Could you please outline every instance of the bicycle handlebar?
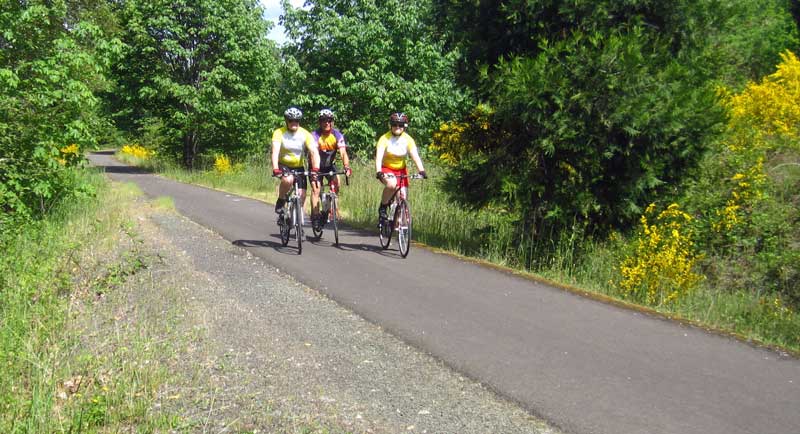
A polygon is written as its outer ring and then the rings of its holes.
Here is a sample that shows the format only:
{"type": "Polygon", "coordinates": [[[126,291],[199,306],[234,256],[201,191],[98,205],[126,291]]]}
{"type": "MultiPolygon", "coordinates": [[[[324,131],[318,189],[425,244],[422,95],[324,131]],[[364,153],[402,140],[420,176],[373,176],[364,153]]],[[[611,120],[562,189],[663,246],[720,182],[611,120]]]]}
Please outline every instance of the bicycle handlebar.
{"type": "MultiPolygon", "coordinates": [[[[315,172],[304,170],[298,170],[288,169],[290,170],[285,170],[279,175],[273,175],[273,177],[284,177],[293,175],[308,176],[315,172]]],[[[346,175],[346,171],[334,171],[332,170],[327,172],[316,172],[317,177],[318,176],[330,176],[342,174],[346,175]]],[[[349,185],[349,176],[346,176],[346,185],[350,186],[349,185]]]]}
{"type": "Polygon", "coordinates": [[[275,175],[273,173],[272,177],[284,177],[296,175],[309,175],[311,172],[304,170],[297,170],[290,169],[286,170],[283,170],[281,174],[275,175]]]}
{"type": "Polygon", "coordinates": [[[391,173],[384,173],[384,177],[404,178],[413,179],[425,179],[425,178],[418,174],[404,175],[398,175],[391,173]]]}

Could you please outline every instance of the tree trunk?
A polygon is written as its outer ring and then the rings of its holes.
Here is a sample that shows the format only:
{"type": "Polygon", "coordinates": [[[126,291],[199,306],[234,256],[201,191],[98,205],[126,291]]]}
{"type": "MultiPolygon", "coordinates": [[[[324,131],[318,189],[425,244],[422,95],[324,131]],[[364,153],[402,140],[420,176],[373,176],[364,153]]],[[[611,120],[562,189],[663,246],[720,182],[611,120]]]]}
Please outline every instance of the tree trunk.
{"type": "Polygon", "coordinates": [[[194,169],[197,155],[198,146],[197,139],[195,131],[190,130],[184,133],[183,141],[184,143],[184,153],[183,151],[184,166],[188,169],[194,169]]]}

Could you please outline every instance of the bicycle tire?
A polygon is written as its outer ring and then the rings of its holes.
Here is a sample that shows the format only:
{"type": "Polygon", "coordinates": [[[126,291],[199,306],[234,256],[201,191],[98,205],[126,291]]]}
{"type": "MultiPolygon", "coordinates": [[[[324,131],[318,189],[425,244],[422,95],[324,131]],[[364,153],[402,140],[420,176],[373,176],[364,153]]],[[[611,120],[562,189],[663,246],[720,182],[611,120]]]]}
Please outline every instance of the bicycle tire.
{"type": "MultiPolygon", "coordinates": [[[[323,232],[322,223],[319,223],[319,227],[315,227],[312,221],[312,230],[315,240],[319,240],[322,238],[323,232]]],[[[321,214],[319,218],[322,218],[321,214]]]]}
{"type": "Polygon", "coordinates": [[[299,203],[299,198],[294,198],[294,218],[295,234],[298,252],[298,255],[302,253],[302,239],[303,235],[302,222],[302,209],[299,203]]]}
{"type": "Polygon", "coordinates": [[[329,214],[330,212],[330,221],[333,227],[334,237],[334,245],[338,247],[339,243],[338,222],[338,200],[336,197],[332,197],[330,201],[329,214]]]}
{"type": "Polygon", "coordinates": [[[287,204],[284,208],[284,213],[280,215],[278,224],[280,233],[281,242],[282,246],[287,246],[289,242],[290,236],[290,222],[288,216],[287,218],[289,212],[292,212],[291,207],[287,201],[287,204]]]}
{"type": "Polygon", "coordinates": [[[410,205],[407,200],[401,200],[395,212],[394,221],[397,222],[398,242],[400,253],[403,258],[407,257],[410,250],[411,242],[412,221],[411,216],[410,205]]]}
{"type": "Polygon", "coordinates": [[[392,220],[386,219],[380,224],[379,229],[379,235],[380,243],[383,250],[388,249],[391,243],[392,229],[392,220]]]}
{"type": "MultiPolygon", "coordinates": [[[[313,214],[312,215],[312,231],[315,241],[321,240],[323,233],[323,222],[318,220],[317,225],[314,225],[313,214]]],[[[325,194],[320,194],[320,201],[319,206],[321,212],[325,208],[325,194]]],[[[322,219],[323,215],[320,211],[320,215],[319,213],[317,218],[322,219]]]]}

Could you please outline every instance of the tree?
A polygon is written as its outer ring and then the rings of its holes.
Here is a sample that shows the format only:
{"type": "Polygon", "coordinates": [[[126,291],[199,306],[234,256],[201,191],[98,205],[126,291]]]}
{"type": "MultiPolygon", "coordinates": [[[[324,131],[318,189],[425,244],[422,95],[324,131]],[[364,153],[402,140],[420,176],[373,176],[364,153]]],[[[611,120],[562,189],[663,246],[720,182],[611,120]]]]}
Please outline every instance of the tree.
{"type": "Polygon", "coordinates": [[[115,68],[122,96],[117,105],[119,109],[118,118],[132,120],[136,127],[157,125],[168,139],[162,152],[180,156],[185,167],[194,167],[199,154],[206,150],[218,149],[232,152],[253,151],[264,145],[267,128],[274,116],[268,108],[269,102],[277,98],[278,61],[274,43],[266,38],[270,24],[261,17],[261,9],[254,0],[186,0],[172,1],[129,0],[121,4],[121,19],[124,30],[122,36],[127,47],[124,58],[115,68]]]}
{"type": "Polygon", "coordinates": [[[355,150],[362,155],[371,154],[375,138],[386,129],[389,114],[394,111],[404,111],[410,116],[414,135],[422,146],[426,147],[432,131],[443,121],[459,115],[467,106],[468,95],[454,84],[454,66],[458,60],[457,52],[443,49],[443,44],[432,36],[432,30],[427,20],[430,15],[430,1],[410,3],[396,0],[381,1],[369,0],[356,1],[324,0],[311,3],[307,9],[296,9],[283,2],[286,13],[282,20],[291,41],[284,50],[284,56],[295,58],[305,77],[302,97],[297,102],[310,110],[330,105],[337,113],[337,121],[343,128],[355,150]]]}
{"type": "MultiPolygon", "coordinates": [[[[576,222],[602,232],[611,228],[627,228],[655,198],[676,193],[677,184],[696,167],[725,117],[715,101],[714,82],[729,53],[713,48],[732,39],[719,29],[734,32],[733,22],[741,22],[739,2],[715,1],[654,2],[649,0],[601,1],[518,0],[501,3],[475,1],[471,7],[452,8],[452,1],[437,1],[437,14],[452,47],[459,47],[465,54],[467,67],[461,70],[461,81],[475,88],[488,109],[461,124],[478,123],[489,135],[459,133],[464,139],[457,145],[464,156],[448,172],[447,180],[454,197],[475,207],[495,203],[516,213],[519,220],[540,228],[543,224],[570,229],[576,222]]],[[[458,142],[443,131],[435,148],[441,153],[452,155],[447,148],[458,142]]],[[[770,27],[776,41],[792,41],[792,35],[781,24],[770,27]]],[[[748,43],[754,43],[756,33],[748,36],[748,43]]],[[[748,59],[734,64],[747,65],[748,59]]]]}
{"type": "Polygon", "coordinates": [[[79,163],[82,150],[97,145],[96,136],[108,124],[101,112],[97,93],[109,87],[105,75],[120,46],[119,42],[109,38],[92,22],[70,16],[69,3],[62,1],[3,1],[0,10],[0,234],[43,215],[60,202],[89,191],[77,183],[69,167],[79,163]]]}

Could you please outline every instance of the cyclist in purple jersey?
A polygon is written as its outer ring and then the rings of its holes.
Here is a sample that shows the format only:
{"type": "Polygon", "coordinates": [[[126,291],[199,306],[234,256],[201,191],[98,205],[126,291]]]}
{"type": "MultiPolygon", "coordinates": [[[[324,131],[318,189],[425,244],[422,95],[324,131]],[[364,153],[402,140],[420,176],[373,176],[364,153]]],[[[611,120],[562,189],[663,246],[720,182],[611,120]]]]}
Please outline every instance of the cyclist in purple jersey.
{"type": "MultiPolygon", "coordinates": [[[[337,152],[341,157],[346,176],[350,177],[351,171],[348,155],[346,149],[346,143],[343,135],[339,130],[334,128],[334,112],[326,107],[319,111],[319,127],[311,133],[313,142],[318,149],[320,160],[320,172],[338,171],[335,164],[337,152]]],[[[319,228],[321,222],[319,209],[322,181],[321,179],[316,182],[312,182],[312,197],[311,201],[312,211],[312,224],[315,228],[319,228]]],[[[338,191],[339,183],[338,175],[327,177],[333,191],[338,191]]]]}

